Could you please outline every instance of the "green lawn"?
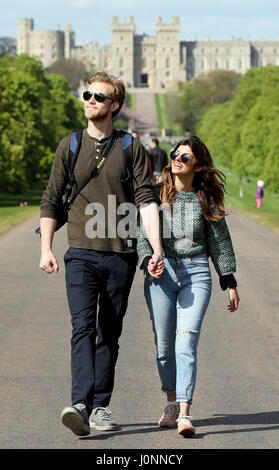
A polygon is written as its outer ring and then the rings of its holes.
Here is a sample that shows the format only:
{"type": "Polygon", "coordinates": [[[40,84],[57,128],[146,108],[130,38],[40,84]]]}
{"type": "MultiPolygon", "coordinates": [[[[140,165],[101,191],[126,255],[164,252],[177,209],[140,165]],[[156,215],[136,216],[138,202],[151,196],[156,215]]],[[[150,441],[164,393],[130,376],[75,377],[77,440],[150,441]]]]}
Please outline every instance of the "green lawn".
{"type": "Polygon", "coordinates": [[[135,113],[136,111],[136,94],[134,93],[129,93],[130,97],[130,110],[135,113]]]}
{"type": "MultiPolygon", "coordinates": [[[[239,177],[229,172],[217,164],[216,166],[226,174],[227,179],[227,183],[226,187],[229,194],[225,198],[225,204],[228,209],[235,209],[251,217],[268,228],[279,234],[279,193],[276,194],[265,189],[263,201],[261,209],[256,209],[255,204],[256,180],[243,178],[242,182],[240,183],[239,177]],[[243,189],[243,198],[240,197],[240,185],[243,189]]],[[[39,215],[39,207],[43,191],[45,186],[24,192],[22,195],[15,195],[8,193],[0,193],[0,233],[8,230],[26,218],[36,213],[39,215]],[[20,208],[20,203],[26,201],[28,205],[20,208]]],[[[160,145],[168,150],[170,148],[169,144],[160,145]]]]}
{"type": "Polygon", "coordinates": [[[25,192],[19,195],[15,195],[10,193],[0,193],[0,233],[8,230],[23,220],[27,218],[36,213],[39,215],[39,207],[42,195],[44,188],[37,188],[25,192]],[[27,202],[27,206],[20,207],[20,203],[25,203],[23,202],[27,202]]]}
{"type": "Polygon", "coordinates": [[[160,130],[163,129],[167,129],[172,130],[173,134],[176,135],[183,135],[183,131],[181,129],[180,125],[172,123],[166,112],[166,100],[167,94],[163,94],[157,93],[155,95],[155,99],[157,111],[157,116],[160,130]]]}
{"type": "Polygon", "coordinates": [[[165,111],[165,98],[164,94],[155,93],[155,99],[157,111],[157,115],[159,126],[160,129],[169,128],[168,125],[169,124],[167,118],[165,111]]]}
{"type": "Polygon", "coordinates": [[[226,173],[227,179],[227,190],[230,194],[226,195],[225,202],[227,208],[235,209],[247,215],[275,232],[279,233],[279,193],[271,192],[264,188],[264,197],[262,203],[262,207],[259,209],[256,208],[255,199],[255,194],[257,186],[257,180],[251,178],[249,179],[243,178],[241,183],[239,177],[231,173],[227,173],[217,165],[216,166],[226,173]],[[243,190],[243,197],[240,197],[240,186],[243,190]]]}

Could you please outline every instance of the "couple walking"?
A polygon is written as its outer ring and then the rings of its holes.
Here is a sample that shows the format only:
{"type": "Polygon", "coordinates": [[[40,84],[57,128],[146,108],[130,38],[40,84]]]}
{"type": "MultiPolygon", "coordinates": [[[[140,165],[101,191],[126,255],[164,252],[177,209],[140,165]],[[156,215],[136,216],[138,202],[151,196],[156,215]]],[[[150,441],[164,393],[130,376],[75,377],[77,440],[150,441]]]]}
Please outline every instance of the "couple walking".
{"type": "MultiPolygon", "coordinates": [[[[198,137],[193,136],[180,142],[171,153],[171,161],[164,169],[162,185],[152,188],[145,149],[138,139],[132,139],[132,179],[128,185],[126,163],[123,157],[123,132],[113,130],[112,120],[120,110],[125,100],[125,88],[122,81],[99,71],[88,80],[88,88],[84,95],[84,111],[89,125],[83,130],[81,145],[75,168],[74,194],[79,193],[70,208],[68,222],[68,249],[64,257],[67,295],[72,325],[71,351],[72,405],[64,408],[61,415],[62,423],[79,436],[89,435],[91,429],[109,431],[119,429],[108,408],[114,385],[115,368],[119,347],[118,343],[121,333],[129,295],[137,264],[145,273],[145,296],[152,321],[156,344],[158,369],[167,402],[158,426],[177,427],[180,435],[190,435],[195,432],[190,411],[195,386],[197,347],[203,318],[210,300],[211,280],[208,256],[212,258],[222,289],[229,289],[228,311],[234,312],[238,307],[238,297],[234,273],[236,269],[234,252],[226,223],[223,202],[223,176],[214,166],[208,149],[198,137]],[[111,224],[118,223],[125,218],[117,211],[116,220],[105,220],[105,237],[88,237],[84,229],[88,218],[86,210],[87,204],[108,210],[108,195],[114,195],[118,206],[131,200],[131,193],[140,218],[137,231],[137,244],[135,238],[121,237],[115,229],[115,236],[108,236],[113,232],[111,224]],[[102,160],[105,153],[106,159],[100,174],[83,187],[92,171],[102,160]]],[[[70,141],[69,135],[61,141],[56,151],[48,184],[42,198],[40,219],[41,237],[41,251],[40,268],[49,274],[59,272],[59,264],[51,248],[58,216],[68,179],[68,156],[70,141]]]]}

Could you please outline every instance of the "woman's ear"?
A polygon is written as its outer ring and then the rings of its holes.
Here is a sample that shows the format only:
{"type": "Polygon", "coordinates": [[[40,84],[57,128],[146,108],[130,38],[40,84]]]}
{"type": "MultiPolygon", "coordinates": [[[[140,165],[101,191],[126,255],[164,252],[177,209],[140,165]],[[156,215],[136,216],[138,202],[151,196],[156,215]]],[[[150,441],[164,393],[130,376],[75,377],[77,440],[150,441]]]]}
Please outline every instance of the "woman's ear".
{"type": "Polygon", "coordinates": [[[197,162],[196,162],[194,166],[194,172],[201,172],[199,171],[203,170],[204,167],[200,164],[197,162]]]}

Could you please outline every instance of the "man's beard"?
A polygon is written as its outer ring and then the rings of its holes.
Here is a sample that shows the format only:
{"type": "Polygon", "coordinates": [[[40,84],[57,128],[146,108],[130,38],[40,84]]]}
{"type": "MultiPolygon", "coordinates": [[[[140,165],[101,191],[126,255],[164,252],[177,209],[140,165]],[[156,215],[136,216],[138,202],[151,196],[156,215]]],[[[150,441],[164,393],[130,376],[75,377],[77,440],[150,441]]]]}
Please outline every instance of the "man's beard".
{"type": "Polygon", "coordinates": [[[88,120],[97,121],[101,121],[106,119],[108,115],[109,114],[108,109],[99,110],[97,109],[85,109],[84,112],[85,116],[88,120]]]}

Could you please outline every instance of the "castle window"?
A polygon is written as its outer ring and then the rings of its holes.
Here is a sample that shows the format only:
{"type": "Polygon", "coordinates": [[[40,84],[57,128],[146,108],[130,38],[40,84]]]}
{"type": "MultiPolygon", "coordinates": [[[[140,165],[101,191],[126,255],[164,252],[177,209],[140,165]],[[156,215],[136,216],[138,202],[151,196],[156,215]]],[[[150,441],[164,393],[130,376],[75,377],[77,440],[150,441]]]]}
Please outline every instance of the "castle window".
{"type": "Polygon", "coordinates": [[[154,59],[153,62],[153,66],[155,69],[156,65],[156,59],[154,59]]]}
{"type": "Polygon", "coordinates": [[[119,67],[122,68],[124,64],[124,61],[122,56],[119,60],[119,67]]]}
{"type": "Polygon", "coordinates": [[[218,69],[219,67],[219,63],[217,59],[215,62],[215,68],[218,69]]]}
{"type": "Polygon", "coordinates": [[[229,65],[229,60],[227,60],[226,63],[226,69],[228,70],[230,68],[229,65]]]}
{"type": "Polygon", "coordinates": [[[120,39],[122,42],[124,38],[123,37],[122,35],[120,39]]]}
{"type": "Polygon", "coordinates": [[[169,68],[170,66],[170,59],[168,58],[166,58],[166,68],[169,68]]]}
{"type": "Polygon", "coordinates": [[[242,61],[243,60],[239,59],[238,64],[239,69],[243,68],[242,67],[242,61]]]}
{"type": "Polygon", "coordinates": [[[203,58],[201,61],[201,69],[204,69],[205,67],[205,61],[203,58]]]}
{"type": "Polygon", "coordinates": [[[215,52],[218,53],[218,48],[217,49],[216,47],[215,52]]]}

